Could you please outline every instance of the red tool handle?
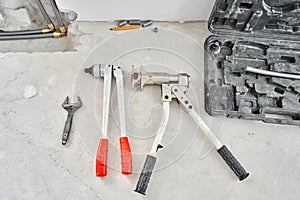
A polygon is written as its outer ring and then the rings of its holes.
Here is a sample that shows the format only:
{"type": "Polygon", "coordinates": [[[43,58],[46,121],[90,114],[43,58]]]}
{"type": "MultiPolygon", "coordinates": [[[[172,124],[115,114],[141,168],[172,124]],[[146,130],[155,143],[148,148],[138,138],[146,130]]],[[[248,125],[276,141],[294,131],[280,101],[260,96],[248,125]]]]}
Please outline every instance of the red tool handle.
{"type": "Polygon", "coordinates": [[[100,140],[97,153],[96,160],[96,176],[101,177],[103,177],[107,175],[107,162],[108,144],[108,139],[100,139],[100,140]]]}
{"type": "Polygon", "coordinates": [[[127,137],[121,137],[120,140],[121,159],[122,169],[122,174],[132,174],[132,157],[131,150],[128,139],[127,137]]]}

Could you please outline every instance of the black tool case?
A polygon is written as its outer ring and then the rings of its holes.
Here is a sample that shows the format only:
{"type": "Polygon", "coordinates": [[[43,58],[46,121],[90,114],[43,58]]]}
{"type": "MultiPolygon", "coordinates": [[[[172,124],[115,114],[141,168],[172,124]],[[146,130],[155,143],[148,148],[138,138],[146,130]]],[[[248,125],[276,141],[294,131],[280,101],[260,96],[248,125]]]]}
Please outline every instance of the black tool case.
{"type": "Polygon", "coordinates": [[[206,110],[211,116],[220,115],[245,119],[261,120],[270,123],[300,125],[300,0],[216,0],[215,4],[208,23],[209,29],[214,35],[210,36],[205,43],[205,104],[206,110]],[[255,70],[260,71],[257,74],[255,70]]]}

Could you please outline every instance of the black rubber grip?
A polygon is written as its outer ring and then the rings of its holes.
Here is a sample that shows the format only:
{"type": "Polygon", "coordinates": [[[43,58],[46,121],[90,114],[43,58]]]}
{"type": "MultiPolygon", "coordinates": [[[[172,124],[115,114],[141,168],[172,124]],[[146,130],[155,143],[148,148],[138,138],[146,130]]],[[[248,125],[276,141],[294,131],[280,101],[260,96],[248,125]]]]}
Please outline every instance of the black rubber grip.
{"type": "Polygon", "coordinates": [[[156,157],[149,155],[148,154],[145,162],[141,173],[135,190],[134,191],[139,193],[145,195],[145,193],[147,189],[152,173],[153,170],[157,159],[156,157]]]}
{"type": "Polygon", "coordinates": [[[220,149],[217,150],[218,152],[225,161],[236,175],[239,179],[241,181],[247,178],[250,175],[246,171],[232,154],[224,144],[220,149]]]}

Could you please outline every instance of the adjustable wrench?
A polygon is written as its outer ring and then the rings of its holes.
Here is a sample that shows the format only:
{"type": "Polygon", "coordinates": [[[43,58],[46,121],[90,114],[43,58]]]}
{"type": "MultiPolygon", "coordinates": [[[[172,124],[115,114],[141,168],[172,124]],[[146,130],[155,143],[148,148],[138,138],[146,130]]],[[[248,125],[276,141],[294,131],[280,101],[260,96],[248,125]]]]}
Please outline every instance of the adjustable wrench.
{"type": "Polygon", "coordinates": [[[212,144],[213,144],[217,151],[229,166],[239,179],[241,181],[248,177],[249,174],[245,170],[228,149],[225,145],[222,144],[219,140],[212,132],[200,116],[195,110],[191,102],[185,94],[186,90],[189,86],[190,80],[190,76],[185,73],[181,73],[174,75],[170,75],[166,73],[152,72],[145,72],[142,68],[140,71],[133,69],[132,78],[132,87],[139,86],[141,90],[145,85],[161,85],[162,89],[162,99],[164,114],[150,153],[147,156],[135,190],[137,192],[144,195],[146,191],[157,159],[156,156],[158,149],[163,147],[161,143],[167,124],[169,117],[169,107],[171,102],[173,98],[177,100],[179,104],[194,120],[212,144]]]}
{"type": "Polygon", "coordinates": [[[66,145],[71,131],[73,118],[74,113],[82,106],[82,102],[79,96],[77,96],[77,102],[75,103],[70,103],[69,101],[69,97],[66,97],[65,101],[63,102],[62,106],[68,113],[67,119],[65,123],[64,129],[62,137],[62,145],[66,145]]]}
{"type": "Polygon", "coordinates": [[[120,129],[121,133],[120,142],[121,157],[122,171],[123,174],[132,174],[132,159],[131,150],[126,132],[125,114],[124,95],[123,77],[122,70],[120,67],[112,65],[97,64],[90,67],[91,68],[86,68],[85,72],[90,74],[97,78],[104,78],[103,102],[102,129],[102,136],[99,143],[96,160],[96,176],[102,177],[107,175],[107,163],[108,143],[108,139],[107,132],[108,124],[109,108],[110,100],[111,88],[112,74],[116,80],[116,84],[118,97],[118,101],[120,124],[120,129]]]}

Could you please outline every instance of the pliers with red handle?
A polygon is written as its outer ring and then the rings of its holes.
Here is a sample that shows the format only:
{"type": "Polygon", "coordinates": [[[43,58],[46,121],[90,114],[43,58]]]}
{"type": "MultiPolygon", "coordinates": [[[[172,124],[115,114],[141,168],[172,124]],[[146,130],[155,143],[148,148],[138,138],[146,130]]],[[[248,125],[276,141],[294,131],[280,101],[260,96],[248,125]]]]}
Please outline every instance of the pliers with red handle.
{"type": "Polygon", "coordinates": [[[132,174],[132,157],[131,150],[128,138],[126,135],[125,112],[124,98],[124,94],[123,77],[122,70],[119,66],[111,65],[100,64],[96,64],[91,66],[90,68],[86,68],[84,72],[89,73],[96,78],[104,78],[103,101],[102,132],[102,136],[99,143],[96,159],[96,176],[102,177],[107,175],[107,168],[108,140],[107,131],[108,125],[109,107],[110,101],[111,87],[112,75],[116,80],[116,84],[118,97],[118,101],[120,124],[121,133],[120,142],[122,173],[125,174],[132,174]]]}

